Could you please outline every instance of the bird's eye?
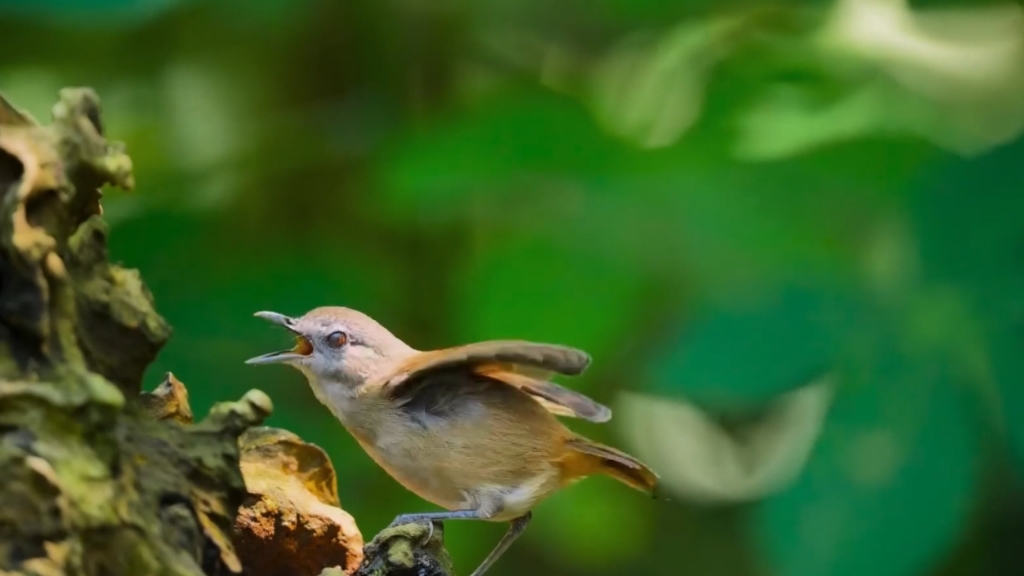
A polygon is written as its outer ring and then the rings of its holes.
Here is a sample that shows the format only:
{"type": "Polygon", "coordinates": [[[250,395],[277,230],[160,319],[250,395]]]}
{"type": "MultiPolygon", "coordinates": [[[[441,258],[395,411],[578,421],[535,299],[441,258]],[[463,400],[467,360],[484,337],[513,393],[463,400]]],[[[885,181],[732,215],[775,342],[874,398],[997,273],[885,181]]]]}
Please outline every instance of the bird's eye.
{"type": "Polygon", "coordinates": [[[348,341],[347,335],[343,332],[339,331],[335,331],[328,335],[326,340],[329,346],[333,348],[340,348],[344,346],[348,341]]]}

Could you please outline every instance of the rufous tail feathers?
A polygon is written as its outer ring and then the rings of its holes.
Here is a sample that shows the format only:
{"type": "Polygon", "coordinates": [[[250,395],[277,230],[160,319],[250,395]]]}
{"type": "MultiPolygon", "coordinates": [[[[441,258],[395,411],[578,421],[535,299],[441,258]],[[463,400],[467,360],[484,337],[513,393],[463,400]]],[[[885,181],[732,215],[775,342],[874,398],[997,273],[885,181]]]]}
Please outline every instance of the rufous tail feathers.
{"type": "Polygon", "coordinates": [[[609,476],[639,491],[655,496],[659,477],[647,466],[635,458],[619,450],[595,442],[580,436],[576,436],[566,441],[567,455],[563,474],[567,482],[587,476],[598,474],[609,476]]]}

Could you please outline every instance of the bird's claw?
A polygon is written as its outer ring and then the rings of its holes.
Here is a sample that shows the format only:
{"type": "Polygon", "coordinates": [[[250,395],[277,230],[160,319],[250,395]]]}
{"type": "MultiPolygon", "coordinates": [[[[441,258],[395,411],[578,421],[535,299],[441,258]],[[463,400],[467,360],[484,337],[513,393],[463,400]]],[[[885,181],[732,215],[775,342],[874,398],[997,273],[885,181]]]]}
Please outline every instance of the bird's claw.
{"type": "Polygon", "coordinates": [[[422,545],[425,545],[430,542],[433,536],[434,530],[434,522],[429,520],[424,522],[426,522],[428,529],[426,537],[422,541],[422,545]]]}

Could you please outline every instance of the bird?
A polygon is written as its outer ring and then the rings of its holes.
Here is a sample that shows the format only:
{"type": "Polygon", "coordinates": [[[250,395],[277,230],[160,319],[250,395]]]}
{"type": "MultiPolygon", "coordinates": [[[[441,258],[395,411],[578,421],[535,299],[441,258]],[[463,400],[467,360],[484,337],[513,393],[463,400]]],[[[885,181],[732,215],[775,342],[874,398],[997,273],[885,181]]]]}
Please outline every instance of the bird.
{"type": "Polygon", "coordinates": [[[475,520],[510,523],[508,530],[471,576],[482,576],[524,531],[532,518],[532,509],[556,491],[591,475],[606,475],[655,498],[659,475],[634,457],[569,430],[558,417],[569,417],[602,424],[612,417],[611,409],[580,393],[552,382],[554,375],[579,376],[592,361],[588,353],[572,347],[521,340],[492,340],[427,351],[414,349],[369,316],[351,308],[324,305],[296,318],[265,310],[254,315],[289,330],[297,341],[293,348],[250,358],[248,365],[286,364],[303,373],[318,400],[327,407],[375,463],[406,489],[445,511],[397,515],[391,526],[410,523],[428,524],[432,533],[434,521],[475,520]]]}

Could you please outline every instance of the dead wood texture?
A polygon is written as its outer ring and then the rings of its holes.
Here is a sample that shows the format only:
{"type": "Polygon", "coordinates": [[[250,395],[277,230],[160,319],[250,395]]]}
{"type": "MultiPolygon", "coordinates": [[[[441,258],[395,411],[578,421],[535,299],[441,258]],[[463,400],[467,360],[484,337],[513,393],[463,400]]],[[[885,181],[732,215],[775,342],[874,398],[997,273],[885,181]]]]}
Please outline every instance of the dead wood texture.
{"type": "Polygon", "coordinates": [[[27,575],[116,576],[245,574],[249,576],[310,576],[334,574],[448,576],[451,572],[440,529],[425,544],[423,529],[414,525],[387,529],[366,547],[353,519],[340,508],[334,470],[324,451],[282,430],[257,427],[272,410],[270,398],[252,389],[238,401],[216,404],[205,418],[194,422],[185,386],[170,374],[151,392],[142,392],[143,373],[172,333],[137,272],[110,264],[107,253],[108,228],[102,218],[101,189],[105,184],[133,190],[132,163],[121,144],[105,140],[99,100],[91,89],[64,89],[53,109],[53,121],[44,126],[0,97],[0,471],[0,576],[27,575]]]}

